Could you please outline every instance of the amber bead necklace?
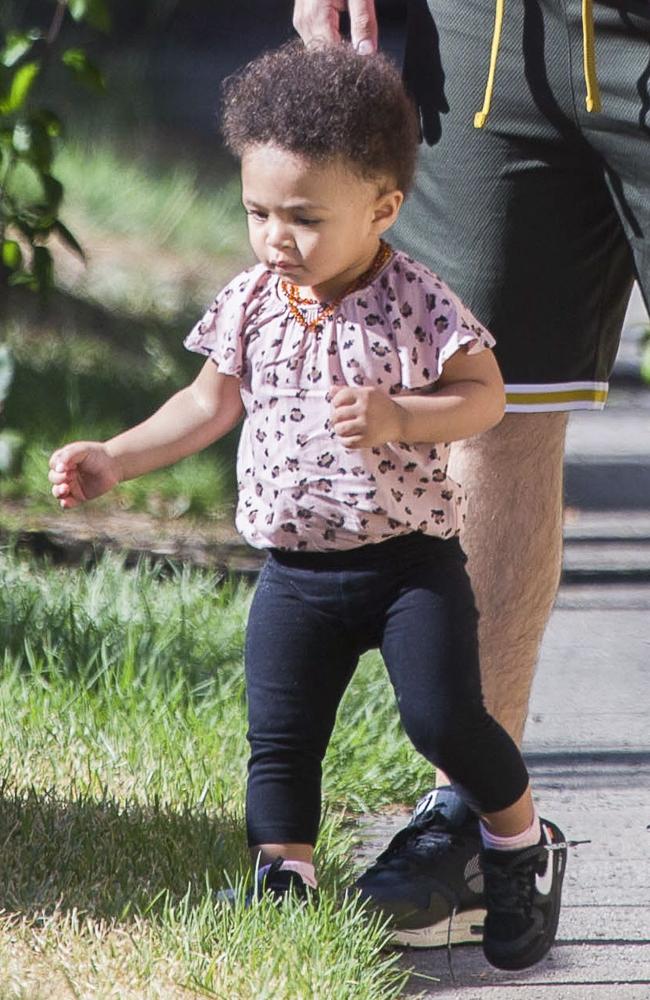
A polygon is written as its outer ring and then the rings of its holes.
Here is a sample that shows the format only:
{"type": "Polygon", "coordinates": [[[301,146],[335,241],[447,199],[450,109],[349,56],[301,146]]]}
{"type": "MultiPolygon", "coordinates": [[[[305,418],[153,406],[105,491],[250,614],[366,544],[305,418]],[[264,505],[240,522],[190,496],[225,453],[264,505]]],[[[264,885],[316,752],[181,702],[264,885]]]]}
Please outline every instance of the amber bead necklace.
{"type": "Polygon", "coordinates": [[[283,279],[281,281],[281,288],[287,300],[289,309],[294,319],[307,331],[314,329],[333,314],[342,299],[351,293],[371,283],[389,260],[393,252],[389,244],[381,240],[377,253],[369,268],[357,278],[338,296],[330,302],[323,305],[318,309],[315,319],[308,320],[300,306],[307,306],[320,305],[317,299],[300,296],[299,287],[283,279]]]}

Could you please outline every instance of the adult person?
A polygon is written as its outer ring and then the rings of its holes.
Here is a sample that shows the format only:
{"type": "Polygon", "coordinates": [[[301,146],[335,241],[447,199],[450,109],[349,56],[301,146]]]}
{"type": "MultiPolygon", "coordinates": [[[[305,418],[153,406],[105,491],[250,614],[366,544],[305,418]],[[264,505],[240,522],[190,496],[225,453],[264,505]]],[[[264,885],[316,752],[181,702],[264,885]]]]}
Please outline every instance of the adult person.
{"type": "MultiPolygon", "coordinates": [[[[562,467],[568,410],[603,407],[632,281],[636,276],[647,304],[650,298],[650,1],[522,0],[504,5],[502,0],[409,0],[405,76],[420,110],[423,136],[418,182],[402,213],[394,242],[439,272],[495,336],[509,401],[505,418],[496,428],[453,447],[451,471],[466,487],[474,506],[462,539],[481,616],[480,633],[483,684],[488,708],[517,742],[521,742],[538,649],[560,580],[562,531],[562,467]]],[[[411,822],[359,880],[359,887],[376,905],[393,915],[397,942],[424,946],[447,942],[449,916],[460,913],[451,928],[451,940],[471,940],[480,915],[481,895],[475,860],[478,850],[476,825],[439,774],[443,787],[421,799],[411,822]]],[[[379,44],[374,0],[295,0],[294,25],[306,43],[336,43],[340,38],[340,14],[348,11],[352,41],[360,52],[372,53],[379,44]]]]}

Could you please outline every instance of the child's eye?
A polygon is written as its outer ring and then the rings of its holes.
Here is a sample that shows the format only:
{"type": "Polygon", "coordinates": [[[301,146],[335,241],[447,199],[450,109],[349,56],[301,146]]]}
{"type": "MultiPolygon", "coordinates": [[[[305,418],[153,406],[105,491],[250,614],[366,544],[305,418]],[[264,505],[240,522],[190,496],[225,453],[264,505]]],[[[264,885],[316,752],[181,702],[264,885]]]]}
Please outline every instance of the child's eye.
{"type": "Polygon", "coordinates": [[[265,221],[267,217],[265,213],[259,210],[251,209],[247,209],[246,212],[247,215],[257,221],[265,221]]]}
{"type": "Polygon", "coordinates": [[[296,219],[297,224],[304,226],[314,226],[320,223],[321,219],[316,219],[301,217],[296,219]]]}

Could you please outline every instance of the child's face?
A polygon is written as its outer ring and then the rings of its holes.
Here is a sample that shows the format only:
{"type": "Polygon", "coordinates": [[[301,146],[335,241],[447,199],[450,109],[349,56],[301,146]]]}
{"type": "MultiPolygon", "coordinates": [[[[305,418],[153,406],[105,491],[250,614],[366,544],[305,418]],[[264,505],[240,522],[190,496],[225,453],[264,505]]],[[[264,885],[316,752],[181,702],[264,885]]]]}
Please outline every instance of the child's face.
{"type": "Polygon", "coordinates": [[[250,147],[242,157],[243,202],[247,212],[250,243],[258,259],[271,270],[297,285],[309,288],[324,300],[338,295],[370,266],[377,251],[380,235],[394,222],[403,199],[402,193],[396,190],[380,193],[377,182],[364,180],[340,161],[318,164],[269,144],[250,147]]]}

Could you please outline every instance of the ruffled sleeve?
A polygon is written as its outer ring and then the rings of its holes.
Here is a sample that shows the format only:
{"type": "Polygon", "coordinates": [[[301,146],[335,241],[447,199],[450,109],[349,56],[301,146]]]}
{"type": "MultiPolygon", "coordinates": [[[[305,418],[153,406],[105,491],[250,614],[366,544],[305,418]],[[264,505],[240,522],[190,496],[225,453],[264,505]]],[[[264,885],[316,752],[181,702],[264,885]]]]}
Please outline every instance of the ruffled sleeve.
{"type": "Polygon", "coordinates": [[[246,359],[244,350],[246,329],[258,295],[260,282],[267,272],[259,265],[239,274],[221,291],[202,318],[193,328],[184,340],[184,345],[188,350],[208,356],[214,361],[220,372],[241,378],[245,371],[246,359]]]}
{"type": "Polygon", "coordinates": [[[447,293],[450,303],[447,314],[448,324],[447,330],[440,336],[440,352],[438,366],[438,376],[442,372],[442,367],[449,358],[460,349],[465,349],[468,354],[474,354],[486,349],[492,349],[495,344],[495,339],[476,319],[466,306],[454,295],[447,293]]]}
{"type": "Polygon", "coordinates": [[[440,377],[445,363],[460,349],[471,354],[494,347],[495,340],[444,282],[422,265],[403,258],[397,275],[399,287],[395,291],[400,313],[400,324],[396,338],[401,370],[401,379],[404,387],[414,389],[432,384],[440,377]]]}

